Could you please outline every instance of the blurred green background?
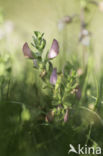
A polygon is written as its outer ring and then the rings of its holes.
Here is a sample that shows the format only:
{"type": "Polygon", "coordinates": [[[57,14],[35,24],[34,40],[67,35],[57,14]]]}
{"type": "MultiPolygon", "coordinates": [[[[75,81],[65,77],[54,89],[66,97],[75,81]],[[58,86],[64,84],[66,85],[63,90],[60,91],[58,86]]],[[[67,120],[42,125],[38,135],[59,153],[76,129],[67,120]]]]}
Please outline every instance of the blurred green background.
{"type": "MultiPolygon", "coordinates": [[[[90,119],[96,121],[95,117],[87,113],[87,111],[83,111],[72,112],[71,119],[73,120],[63,127],[46,127],[42,125],[38,124],[39,109],[39,105],[42,104],[45,106],[49,103],[50,100],[41,89],[42,83],[38,77],[38,73],[33,68],[33,63],[28,60],[24,59],[22,51],[22,47],[25,42],[31,43],[32,39],[33,31],[37,30],[45,33],[45,37],[47,44],[45,52],[49,50],[54,37],[58,40],[60,47],[60,54],[58,58],[52,61],[60,72],[66,60],[73,61],[81,66],[82,62],[82,46],[78,40],[80,32],[80,22],[77,18],[72,24],[67,24],[61,32],[58,27],[58,23],[63,17],[67,15],[80,14],[81,11],[80,0],[10,0],[0,0],[0,13],[2,14],[0,28],[0,98],[0,155],[3,156],[35,156],[33,155],[40,156],[46,155],[51,156],[59,156],[67,155],[68,149],[68,145],[72,142],[75,146],[79,143],[84,144],[89,130],[90,132],[90,119]],[[81,139],[81,135],[83,136],[81,139]]],[[[96,97],[98,93],[98,103],[100,103],[98,112],[102,118],[103,116],[103,105],[101,104],[103,99],[102,95],[103,89],[102,83],[103,81],[102,67],[103,57],[103,12],[100,11],[99,8],[93,5],[89,4],[88,6],[88,10],[85,15],[85,20],[89,22],[88,29],[91,33],[91,45],[90,49],[88,48],[89,55],[91,56],[91,65],[92,71],[90,71],[86,89],[85,97],[83,101],[85,101],[84,105],[88,106],[88,104],[94,103],[95,99],[88,98],[89,93],[96,97]]],[[[96,122],[96,125],[93,125],[93,129],[91,134],[93,141],[89,142],[89,146],[93,142],[93,147],[98,145],[103,146],[103,127],[100,123],[96,122]]]]}
{"type": "MultiPolygon", "coordinates": [[[[0,8],[3,9],[4,16],[5,20],[10,21],[11,21],[14,27],[13,32],[13,34],[9,36],[9,41],[7,41],[7,47],[5,46],[9,51],[13,51],[13,47],[16,47],[20,51],[22,48],[23,43],[26,41],[30,41],[34,30],[37,30],[45,33],[45,38],[48,39],[47,45],[47,49],[48,49],[51,43],[53,38],[55,38],[59,40],[60,46],[62,50],[63,46],[65,47],[65,51],[63,51],[61,55],[65,53],[69,58],[69,53],[73,53],[74,52],[78,54],[79,56],[78,47],[78,38],[80,29],[80,25],[78,21],[71,25],[69,25],[61,32],[59,32],[58,27],[58,23],[61,18],[66,15],[71,15],[76,13],[80,13],[80,1],[78,0],[71,0],[73,1],[67,0],[55,0],[57,1],[51,0],[43,0],[45,1],[39,0],[17,0],[19,1],[13,0],[0,0],[0,8]],[[65,45],[62,44],[65,42],[65,45]]],[[[102,40],[103,32],[103,13],[100,12],[99,9],[94,6],[90,5],[89,8],[90,9],[86,16],[87,21],[91,20],[90,21],[90,23],[89,28],[92,33],[92,38],[94,46],[94,53],[96,61],[96,66],[95,66],[99,71],[102,59],[101,54],[102,56],[102,46],[103,38],[102,40]]]]}

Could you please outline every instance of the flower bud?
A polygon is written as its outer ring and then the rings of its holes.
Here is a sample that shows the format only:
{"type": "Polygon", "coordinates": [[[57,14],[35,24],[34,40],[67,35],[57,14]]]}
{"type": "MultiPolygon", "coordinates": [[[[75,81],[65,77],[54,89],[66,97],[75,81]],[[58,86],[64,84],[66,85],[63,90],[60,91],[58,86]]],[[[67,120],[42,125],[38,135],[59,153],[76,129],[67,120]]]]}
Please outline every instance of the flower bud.
{"type": "Polygon", "coordinates": [[[64,16],[64,18],[62,19],[64,23],[68,23],[67,24],[71,22],[72,22],[72,17],[68,16],[64,16]]]}
{"type": "Polygon", "coordinates": [[[47,122],[52,122],[54,117],[54,113],[55,112],[51,111],[46,115],[45,120],[47,122]]]}
{"type": "Polygon", "coordinates": [[[67,23],[68,24],[72,22],[73,17],[68,16],[64,16],[59,22],[58,24],[58,28],[60,31],[64,29],[64,25],[65,27],[67,23]]]}
{"type": "Polygon", "coordinates": [[[58,69],[54,68],[50,78],[50,83],[54,85],[56,84],[57,80],[57,70],[58,69]]]}
{"type": "Polygon", "coordinates": [[[67,108],[65,115],[64,116],[64,122],[66,123],[68,121],[69,113],[68,115],[69,111],[67,108]]]}
{"type": "Polygon", "coordinates": [[[25,57],[29,58],[33,58],[32,53],[28,45],[28,43],[25,43],[23,46],[23,52],[25,57]]]}
{"type": "Polygon", "coordinates": [[[48,55],[48,58],[51,59],[55,58],[59,53],[59,45],[56,39],[54,39],[52,43],[52,45],[48,55]]]}

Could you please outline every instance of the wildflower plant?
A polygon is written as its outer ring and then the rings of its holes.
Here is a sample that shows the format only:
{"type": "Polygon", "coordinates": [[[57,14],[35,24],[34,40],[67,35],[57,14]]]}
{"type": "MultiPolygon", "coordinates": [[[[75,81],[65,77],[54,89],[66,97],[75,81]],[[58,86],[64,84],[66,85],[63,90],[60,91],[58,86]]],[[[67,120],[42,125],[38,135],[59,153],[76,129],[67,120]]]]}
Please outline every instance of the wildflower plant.
{"type": "Polygon", "coordinates": [[[43,55],[43,54],[46,44],[46,40],[42,37],[45,35],[41,33],[36,31],[35,33],[34,31],[33,41],[31,44],[36,50],[38,52],[35,52],[29,48],[28,43],[25,43],[23,46],[23,50],[24,56],[25,56],[33,61],[34,67],[36,69],[37,69],[41,78],[45,84],[46,88],[51,90],[51,95],[47,95],[52,97],[51,103],[48,107],[48,112],[45,112],[45,120],[49,122],[51,121],[60,122],[62,123],[67,121],[68,119],[69,114],[69,110],[73,105],[72,101],[74,97],[75,99],[76,97],[75,90],[76,88],[79,84],[77,73],[73,67],[71,68],[69,67],[69,63],[68,61],[61,72],[59,72],[58,73],[57,68],[54,67],[52,61],[54,59],[57,57],[60,51],[59,50],[59,44],[57,40],[55,39],[54,38],[50,49],[46,54],[44,58],[43,55]]]}
{"type": "MultiPolygon", "coordinates": [[[[61,70],[54,66],[53,60],[57,59],[59,55],[62,51],[60,47],[62,47],[64,54],[66,51],[67,40],[66,36],[64,36],[63,40],[63,44],[59,43],[56,39],[51,40],[51,45],[47,51],[46,50],[47,41],[45,39],[44,34],[37,31],[35,31],[32,37],[32,41],[30,44],[24,43],[22,50],[25,58],[29,59],[33,65],[33,69],[28,72],[29,68],[28,64],[22,73],[20,78],[18,72],[15,77],[12,74],[12,69],[13,63],[17,65],[13,59],[9,54],[5,54],[5,50],[0,56],[0,120],[0,130],[1,134],[0,139],[0,151],[2,156],[5,155],[52,155],[52,153],[55,155],[61,155],[59,156],[67,155],[68,148],[67,146],[72,143],[74,145],[78,144],[85,145],[89,147],[92,145],[95,148],[99,146],[103,147],[103,139],[102,135],[103,129],[103,119],[102,121],[103,113],[102,107],[103,102],[103,98],[102,94],[103,90],[103,76],[101,71],[100,78],[100,82],[96,82],[96,74],[92,72],[94,72],[93,64],[95,60],[93,56],[92,41],[92,33],[89,29],[89,23],[91,21],[91,15],[89,22],[86,17],[88,12],[89,6],[96,5],[101,12],[103,9],[103,1],[99,2],[94,0],[79,0],[78,2],[80,5],[80,10],[78,14],[68,15],[64,16],[59,22],[59,31],[63,31],[64,28],[70,24],[72,25],[75,21],[78,22],[80,27],[77,40],[81,48],[79,51],[77,46],[74,54],[70,53],[68,60],[66,61],[61,70]],[[80,58],[74,57],[78,55],[80,58]],[[32,73],[34,69],[34,75],[32,73]],[[1,153],[4,151],[4,154],[1,153]]],[[[0,16],[0,23],[2,23],[2,19],[0,16]]],[[[69,35],[65,32],[63,35],[69,35]]],[[[8,48],[8,47],[5,43],[5,47],[8,48]]],[[[72,44],[74,45],[74,41],[72,44]]],[[[64,57],[61,59],[65,59],[64,57]]],[[[0,14],[1,17],[1,11],[0,14]]],[[[59,35],[63,34],[61,33],[59,35]]]]}
{"type": "MultiPolygon", "coordinates": [[[[91,94],[90,89],[93,86],[88,82],[89,75],[91,72],[93,60],[92,59],[90,51],[92,50],[91,40],[92,34],[89,30],[89,23],[85,18],[85,14],[87,13],[88,9],[88,4],[96,5],[101,11],[100,7],[100,3],[95,1],[84,0],[80,0],[80,13],[78,14],[74,14],[70,16],[69,15],[65,16],[59,21],[58,25],[59,31],[63,31],[66,25],[71,24],[76,20],[79,19],[80,27],[80,31],[78,36],[78,40],[82,48],[81,63],[76,62],[74,64],[67,61],[64,65],[61,71],[58,72],[58,70],[53,64],[52,60],[57,58],[61,50],[60,49],[58,41],[55,39],[53,39],[51,46],[45,55],[44,54],[45,49],[46,45],[46,41],[44,38],[44,34],[39,32],[34,32],[33,41],[31,44],[32,48],[29,47],[28,43],[25,43],[23,47],[23,51],[24,55],[32,61],[34,65],[34,67],[39,73],[40,78],[42,79],[43,85],[41,89],[45,90],[46,88],[49,99],[49,103],[48,103],[44,106],[45,108],[41,107],[42,103],[41,102],[40,108],[43,113],[42,124],[45,125],[49,125],[53,124],[54,128],[59,128],[68,124],[71,124],[69,128],[73,126],[73,130],[82,130],[87,129],[88,133],[86,137],[86,145],[90,141],[94,147],[94,141],[91,137],[91,132],[92,128],[94,125],[94,119],[88,120],[88,116],[90,115],[93,119],[94,115],[100,122],[103,126],[103,122],[99,114],[95,111],[96,109],[98,100],[95,104],[90,104],[90,98],[91,94]],[[80,116],[80,120],[76,121],[76,112],[80,116]],[[76,123],[77,121],[77,125],[73,124],[73,122],[76,123]]],[[[61,130],[61,134],[62,132],[64,130],[61,130]]],[[[101,6],[102,8],[102,4],[101,2],[101,6]]]]}

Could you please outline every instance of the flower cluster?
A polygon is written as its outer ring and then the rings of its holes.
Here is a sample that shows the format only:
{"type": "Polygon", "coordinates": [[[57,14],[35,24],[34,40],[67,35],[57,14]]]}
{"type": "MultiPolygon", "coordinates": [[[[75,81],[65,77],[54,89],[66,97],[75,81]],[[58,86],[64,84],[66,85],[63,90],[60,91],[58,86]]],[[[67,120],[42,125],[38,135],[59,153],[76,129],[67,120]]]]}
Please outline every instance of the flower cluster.
{"type": "Polygon", "coordinates": [[[35,33],[34,31],[33,42],[31,44],[34,48],[35,46],[36,52],[32,51],[29,46],[27,42],[23,46],[23,52],[25,57],[30,59],[33,61],[34,67],[36,70],[37,68],[40,73],[40,77],[42,78],[43,82],[45,82],[48,88],[52,89],[52,100],[51,105],[52,103],[52,109],[49,110],[45,118],[45,120],[49,122],[54,121],[58,122],[61,121],[64,123],[68,121],[69,111],[69,106],[70,108],[72,104],[71,99],[75,97],[79,98],[80,100],[80,88],[76,86],[78,86],[77,77],[77,73],[76,73],[73,68],[72,71],[70,70],[68,62],[65,66],[62,72],[58,73],[57,70],[57,68],[53,67],[52,59],[56,58],[58,56],[59,52],[59,45],[57,40],[55,39],[54,38],[50,49],[47,53],[45,57],[41,57],[43,56],[43,52],[46,45],[46,42],[44,38],[43,37],[44,34],[40,34],[42,33],[36,31],[35,33]],[[74,94],[73,95],[73,90],[76,90],[74,94]],[[48,83],[49,81],[49,85],[48,83]]]}
{"type": "Polygon", "coordinates": [[[35,47],[38,52],[33,52],[29,47],[27,41],[23,46],[23,52],[25,57],[33,60],[34,68],[38,69],[40,72],[41,77],[44,78],[47,76],[45,75],[50,75],[48,72],[48,71],[51,72],[50,80],[50,83],[54,85],[56,84],[57,78],[57,69],[55,68],[53,68],[53,66],[51,62],[51,60],[55,58],[59,53],[59,45],[56,39],[53,39],[53,41],[50,49],[45,58],[43,60],[42,53],[43,55],[43,51],[46,45],[46,41],[43,37],[44,34],[40,34],[42,33],[36,31],[35,33],[34,31],[33,41],[32,46],[35,47]],[[48,66],[49,64],[49,68],[48,66]]]}

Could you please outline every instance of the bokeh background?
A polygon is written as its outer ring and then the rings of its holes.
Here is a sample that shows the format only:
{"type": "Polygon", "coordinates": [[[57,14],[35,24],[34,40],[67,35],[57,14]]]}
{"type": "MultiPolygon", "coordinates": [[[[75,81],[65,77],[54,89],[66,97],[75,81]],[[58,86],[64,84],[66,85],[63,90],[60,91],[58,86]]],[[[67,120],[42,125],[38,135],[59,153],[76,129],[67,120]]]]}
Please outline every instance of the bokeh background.
{"type": "MultiPolygon", "coordinates": [[[[73,53],[74,52],[79,54],[78,49],[78,39],[80,28],[80,22],[76,21],[73,25],[68,25],[61,33],[58,29],[58,22],[66,15],[71,15],[80,13],[80,1],[78,0],[74,0],[70,1],[64,0],[51,1],[47,0],[43,1],[41,0],[35,1],[37,0],[28,1],[30,0],[23,1],[25,0],[20,0],[16,1],[8,0],[5,1],[1,0],[0,3],[0,7],[3,13],[5,20],[5,24],[4,22],[5,26],[7,21],[8,22],[7,24],[14,28],[11,34],[9,34],[8,40],[6,44],[5,49],[9,50],[10,52],[14,54],[13,50],[12,49],[16,47],[16,49],[18,49],[21,55],[20,51],[22,48],[22,46],[25,41],[31,41],[31,37],[33,33],[34,29],[45,33],[45,37],[48,41],[47,42],[47,48],[48,50],[53,38],[55,38],[59,40],[61,48],[65,47],[65,51],[63,51],[63,54],[69,55],[69,53],[73,53]],[[63,45],[64,41],[65,39],[65,45],[63,45]]],[[[92,5],[89,6],[89,11],[86,15],[86,20],[91,22],[90,23],[89,28],[92,33],[92,38],[94,46],[94,53],[96,61],[96,66],[98,71],[100,69],[100,65],[102,60],[101,55],[102,57],[102,38],[103,32],[102,27],[103,27],[102,23],[103,13],[101,13],[99,9],[92,5]]],[[[16,69],[17,71],[17,66],[16,69]]]]}
{"type": "MultiPolygon", "coordinates": [[[[44,33],[44,36],[47,42],[45,52],[49,50],[54,37],[58,40],[60,47],[60,54],[57,59],[53,61],[54,65],[60,70],[61,70],[65,62],[77,58],[76,62],[79,62],[80,66],[82,65],[82,53],[83,48],[79,41],[80,27],[80,22],[77,18],[73,23],[65,25],[61,31],[59,28],[59,23],[61,19],[65,16],[70,16],[74,14],[80,14],[81,10],[80,0],[12,0],[0,0],[0,56],[1,54],[0,63],[0,103],[1,107],[0,114],[0,155],[5,156],[11,156],[22,155],[27,156],[38,155],[56,155],[54,156],[63,155],[67,155],[68,147],[69,143],[72,142],[76,145],[79,141],[83,144],[89,127],[89,118],[93,118],[86,112],[82,112],[81,116],[85,116],[84,123],[80,129],[72,126],[72,121],[70,121],[69,130],[68,129],[68,125],[65,129],[65,133],[60,127],[54,131],[51,127],[47,128],[41,127],[36,127],[32,125],[36,125],[39,112],[38,111],[38,104],[43,103],[49,103],[49,98],[45,99],[44,94],[40,89],[42,84],[41,80],[38,77],[38,73],[34,71],[32,62],[28,60],[24,59],[22,49],[24,42],[28,42],[30,46],[32,39],[33,31],[39,31],[44,33]],[[22,111],[22,119],[30,122],[23,126],[19,124],[19,117],[22,111]],[[53,140],[50,138],[55,136],[56,135],[58,136],[53,140]],[[34,146],[37,148],[36,154],[34,151],[34,146]],[[81,134],[85,137],[80,138],[81,134]],[[62,136],[60,140],[58,135],[62,136]],[[50,131],[50,134],[46,133],[50,131]],[[50,144],[47,146],[44,144],[50,144]],[[59,132],[62,131],[62,134],[59,132]]],[[[103,52],[103,12],[99,8],[94,5],[88,4],[88,10],[85,15],[85,19],[88,23],[88,29],[91,33],[91,47],[86,50],[90,53],[91,59],[91,65],[92,71],[88,80],[91,85],[90,89],[93,90],[89,92],[92,92],[96,96],[98,87],[98,93],[100,97],[99,101],[102,101],[102,95],[103,87],[102,89],[103,76],[102,72],[103,52]]],[[[103,136],[102,132],[103,128],[101,125],[97,124],[92,133],[92,137],[94,138],[94,145],[102,145],[103,136]]],[[[101,110],[100,114],[103,118],[103,109],[101,104],[98,109],[101,110]]],[[[78,121],[74,120],[73,119],[73,123],[78,125],[79,119],[78,116],[78,121]]],[[[89,103],[93,103],[95,99],[90,99],[89,103]]],[[[81,112],[77,112],[77,116],[81,112]]]]}

